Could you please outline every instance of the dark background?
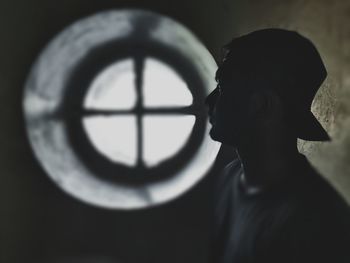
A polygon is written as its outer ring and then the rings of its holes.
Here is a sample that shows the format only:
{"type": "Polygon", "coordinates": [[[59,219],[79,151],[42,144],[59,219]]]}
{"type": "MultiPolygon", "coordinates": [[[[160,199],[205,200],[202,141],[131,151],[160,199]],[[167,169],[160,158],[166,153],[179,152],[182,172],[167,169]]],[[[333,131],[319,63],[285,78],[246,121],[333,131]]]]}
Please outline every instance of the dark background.
{"type": "MultiPolygon", "coordinates": [[[[335,187],[350,201],[350,117],[350,5],[349,1],[333,0],[287,0],[283,1],[271,0],[196,0],[179,1],[153,0],[115,1],[99,0],[65,0],[61,1],[45,0],[0,0],[0,146],[0,212],[0,263],[45,262],[79,262],[78,259],[104,257],[129,263],[186,262],[206,262],[209,249],[210,215],[210,203],[213,187],[219,170],[233,156],[232,149],[222,148],[215,164],[209,175],[189,192],[170,203],[147,210],[128,212],[105,210],[86,205],[66,195],[51,182],[35,160],[26,139],[21,108],[23,86],[31,64],[48,41],[67,26],[78,19],[103,10],[127,7],[143,8],[167,15],[187,26],[204,44],[218,60],[220,48],[234,36],[264,27],[281,27],[296,30],[312,39],[320,51],[330,74],[314,103],[313,110],[334,139],[331,143],[314,143],[300,142],[300,148],[335,187]]],[[[90,261],[103,263],[108,261],[90,261]]]]}

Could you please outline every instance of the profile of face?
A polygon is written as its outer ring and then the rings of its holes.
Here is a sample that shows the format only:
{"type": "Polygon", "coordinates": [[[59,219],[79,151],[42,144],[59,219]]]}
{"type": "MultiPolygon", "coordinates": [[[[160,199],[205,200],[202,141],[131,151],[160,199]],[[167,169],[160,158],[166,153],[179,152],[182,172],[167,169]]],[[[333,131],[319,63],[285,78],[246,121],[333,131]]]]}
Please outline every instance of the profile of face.
{"type": "Polygon", "coordinates": [[[212,126],[210,133],[211,139],[236,147],[239,142],[248,138],[250,132],[253,127],[254,119],[251,102],[252,93],[246,77],[238,71],[232,70],[224,72],[221,65],[218,70],[216,75],[217,85],[213,92],[208,95],[205,102],[208,107],[209,120],[212,126]]]}

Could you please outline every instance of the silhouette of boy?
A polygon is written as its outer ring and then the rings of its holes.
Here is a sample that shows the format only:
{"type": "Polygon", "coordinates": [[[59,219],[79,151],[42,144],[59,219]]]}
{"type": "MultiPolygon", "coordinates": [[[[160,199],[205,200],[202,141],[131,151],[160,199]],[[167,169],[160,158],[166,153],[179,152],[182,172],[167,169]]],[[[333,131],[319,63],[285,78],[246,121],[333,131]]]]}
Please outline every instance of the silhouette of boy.
{"type": "Polygon", "coordinates": [[[327,73],[320,56],[313,44],[307,39],[295,32],[279,29],[264,29],[233,39],[226,47],[227,53],[216,74],[217,88],[207,97],[206,102],[209,108],[209,116],[212,127],[210,134],[212,139],[235,147],[238,157],[226,166],[220,176],[216,192],[214,219],[212,262],[219,263],[317,263],[329,262],[340,263],[350,262],[349,207],[336,191],[313,169],[305,157],[297,151],[297,137],[305,140],[324,141],[329,140],[329,136],[311,112],[311,104],[315,94],[326,77],[327,73]]]}

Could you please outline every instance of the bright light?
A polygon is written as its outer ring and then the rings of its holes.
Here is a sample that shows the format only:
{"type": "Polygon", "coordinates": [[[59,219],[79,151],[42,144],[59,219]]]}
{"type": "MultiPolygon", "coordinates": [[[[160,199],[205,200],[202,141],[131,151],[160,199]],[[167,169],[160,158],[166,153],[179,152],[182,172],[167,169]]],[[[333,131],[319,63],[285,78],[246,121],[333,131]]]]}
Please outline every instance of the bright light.
{"type": "MultiPolygon", "coordinates": [[[[74,146],[79,147],[71,136],[70,121],[72,111],[68,111],[66,97],[72,98],[74,103],[79,103],[83,99],[83,107],[89,111],[82,111],[81,121],[89,139],[99,153],[113,162],[128,165],[134,171],[135,156],[142,157],[146,165],[154,165],[176,151],[175,143],[179,148],[185,144],[193,121],[179,121],[183,118],[194,118],[191,107],[188,114],[176,113],[176,106],[181,107],[199,102],[199,97],[193,97],[186,84],[188,79],[174,71],[170,65],[149,57],[144,59],[145,65],[142,76],[135,76],[135,65],[140,62],[131,45],[138,44],[137,51],[147,55],[152,49],[158,57],[165,54],[153,49],[154,43],[165,48],[169,54],[176,50],[178,57],[177,62],[190,66],[188,73],[199,78],[203,84],[193,88],[205,95],[210,93],[215,85],[214,75],[217,68],[216,62],[202,43],[186,27],[169,18],[146,10],[124,9],[102,12],[76,22],[66,28],[51,41],[40,54],[31,69],[26,82],[23,97],[23,111],[27,135],[34,154],[43,169],[56,185],[68,194],[87,204],[110,209],[137,209],[158,205],[172,200],[187,191],[207,174],[217,155],[220,145],[208,136],[210,125],[206,124],[198,134],[206,134],[190,156],[173,175],[168,177],[164,170],[164,180],[146,180],[144,184],[126,184],[117,180],[112,183],[101,176],[104,172],[103,168],[99,171],[89,169],[80,153],[74,146]],[[112,59],[119,55],[130,55],[125,59],[111,65],[95,76],[85,75],[94,78],[84,98],[78,97],[74,98],[74,90],[84,87],[72,87],[71,82],[80,65],[88,66],[86,58],[93,53],[98,57],[101,50],[112,59]],[[121,44],[131,44],[129,53],[122,50],[100,49],[111,42],[121,44]],[[170,129],[168,121],[158,117],[178,119],[176,128],[170,129]],[[138,99],[143,100],[140,111],[133,111],[138,99]],[[143,86],[137,90],[134,82],[142,79],[143,86]],[[168,116],[161,108],[174,108],[168,116]],[[137,141],[138,137],[143,137],[142,145],[137,141]],[[67,113],[66,118],[62,118],[61,112],[67,113]],[[145,38],[138,38],[141,31],[145,38]],[[147,153],[154,150],[154,155],[147,153]],[[167,152],[161,147],[166,147],[167,152]]],[[[206,114],[202,111],[197,114],[204,120],[206,114]]],[[[124,175],[124,169],[116,169],[116,173],[124,175]]],[[[135,174],[143,174],[140,168],[135,174]]]]}
{"type": "Polygon", "coordinates": [[[89,138],[96,150],[113,162],[120,163],[130,166],[136,166],[137,147],[136,130],[137,132],[136,123],[136,117],[132,115],[128,116],[121,116],[105,117],[101,116],[91,117],[87,117],[83,119],[83,124],[87,132],[89,138]]]}
{"type": "Polygon", "coordinates": [[[183,106],[187,106],[191,105],[193,101],[193,97],[184,81],[175,71],[165,64],[158,60],[151,58],[146,59],[144,74],[144,101],[146,107],[162,107],[183,106]]]}
{"type": "MultiPolygon", "coordinates": [[[[183,115],[141,116],[143,123],[142,128],[136,126],[136,120],[137,116],[130,113],[128,116],[122,115],[113,115],[106,117],[99,115],[84,118],[83,123],[90,140],[98,152],[114,162],[131,166],[135,166],[137,161],[137,133],[142,132],[143,145],[142,159],[146,166],[150,167],[158,165],[162,161],[175,155],[186,143],[194,125],[195,116],[183,115]]],[[[109,66],[96,77],[88,91],[84,104],[85,108],[99,110],[114,110],[125,109],[132,110],[136,102],[135,73],[133,65],[134,61],[130,59],[126,59],[109,66]]],[[[143,75],[144,83],[142,88],[145,101],[144,106],[165,108],[191,105],[193,98],[185,83],[177,73],[165,64],[152,58],[146,58],[143,75]]]]}
{"type": "Polygon", "coordinates": [[[134,82],[135,77],[134,68],[134,61],[131,59],[125,59],[108,67],[94,79],[84,102],[84,107],[88,109],[112,110],[123,109],[131,109],[135,106],[136,100],[136,94],[134,82]]]}
{"type": "Polygon", "coordinates": [[[145,136],[143,143],[144,143],[144,161],[147,166],[153,166],[174,155],[182,148],[187,141],[190,135],[195,122],[195,116],[189,116],[145,116],[143,119],[144,132],[145,136]]]}

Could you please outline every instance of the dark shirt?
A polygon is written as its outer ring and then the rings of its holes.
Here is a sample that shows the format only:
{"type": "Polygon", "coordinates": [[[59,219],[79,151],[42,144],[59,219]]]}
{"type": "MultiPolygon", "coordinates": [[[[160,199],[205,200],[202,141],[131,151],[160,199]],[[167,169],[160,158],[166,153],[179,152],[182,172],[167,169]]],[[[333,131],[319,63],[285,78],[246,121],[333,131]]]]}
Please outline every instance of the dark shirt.
{"type": "Polygon", "coordinates": [[[298,170],[300,173],[264,191],[254,194],[247,194],[242,187],[240,178],[243,172],[240,161],[236,160],[227,165],[222,173],[217,187],[214,217],[213,248],[212,263],[313,263],[331,262],[336,263],[350,263],[350,235],[349,226],[350,222],[349,207],[336,191],[311,166],[304,156],[300,154],[298,170]]]}

